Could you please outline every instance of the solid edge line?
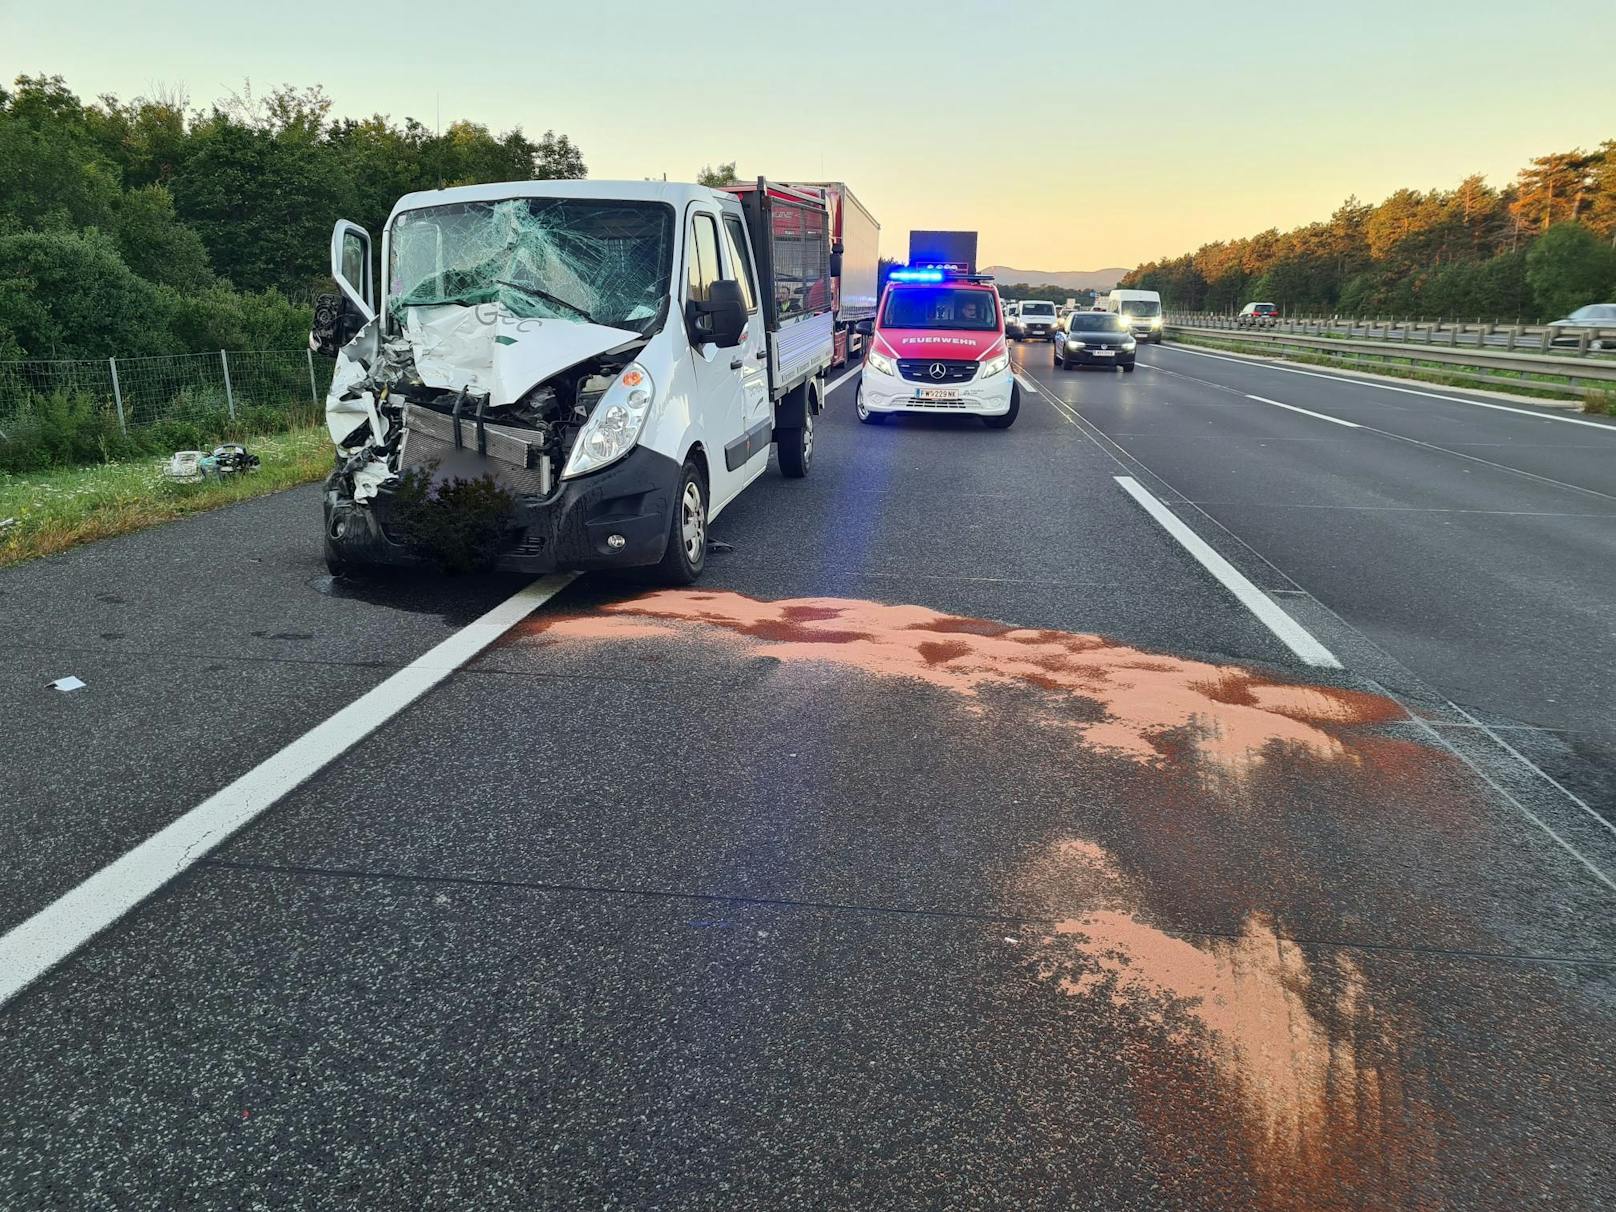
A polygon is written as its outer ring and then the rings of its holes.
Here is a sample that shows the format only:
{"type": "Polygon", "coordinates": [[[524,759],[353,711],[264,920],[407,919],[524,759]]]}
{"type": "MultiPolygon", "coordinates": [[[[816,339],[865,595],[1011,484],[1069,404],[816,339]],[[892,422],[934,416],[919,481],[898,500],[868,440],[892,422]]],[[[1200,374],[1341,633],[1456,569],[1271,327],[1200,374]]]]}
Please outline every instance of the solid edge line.
{"type": "Polygon", "coordinates": [[[1359,424],[1264,397],[1246,393],[1246,398],[1305,415],[1320,420],[1351,428],[1362,428],[1359,424]]]}
{"type": "Polygon", "coordinates": [[[1311,377],[1315,377],[1342,384],[1359,384],[1384,390],[1511,413],[1553,422],[1568,423],[1616,433],[1616,425],[1518,407],[1467,399],[1385,383],[1366,377],[1346,377],[1274,364],[1273,360],[1255,356],[1230,355],[1193,349],[1177,343],[1169,347],[1188,354],[1311,377]]]}
{"type": "Polygon", "coordinates": [[[1316,667],[1341,669],[1342,663],[1311,634],[1236,569],[1131,476],[1114,476],[1115,481],[1131,496],[1175,539],[1266,626],[1302,661],[1316,667]]]}
{"type": "Polygon", "coordinates": [[[1441,734],[1435,726],[1414,712],[1408,711],[1409,718],[1417,726],[1424,729],[1436,743],[1449,752],[1490,787],[1522,816],[1586,868],[1596,879],[1610,890],[1616,893],[1616,881],[1592,861],[1584,855],[1482,768],[1441,734]]]}
{"type": "Polygon", "coordinates": [[[562,591],[578,574],[558,574],[537,579],[352,702],[0,937],[0,1006],[247,824],[490,646],[530,613],[562,591]]]}

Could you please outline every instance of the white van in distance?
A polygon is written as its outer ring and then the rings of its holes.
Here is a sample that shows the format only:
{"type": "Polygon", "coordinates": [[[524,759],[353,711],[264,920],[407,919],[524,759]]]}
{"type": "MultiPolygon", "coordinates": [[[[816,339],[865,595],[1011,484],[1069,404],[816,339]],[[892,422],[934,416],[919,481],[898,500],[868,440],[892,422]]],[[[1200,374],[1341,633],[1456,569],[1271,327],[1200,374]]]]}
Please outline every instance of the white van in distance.
{"type": "Polygon", "coordinates": [[[1156,291],[1130,289],[1113,289],[1105,301],[1104,310],[1124,316],[1137,338],[1159,344],[1162,339],[1163,314],[1160,296],[1156,291]]]}
{"type": "Polygon", "coordinates": [[[1040,300],[1024,300],[1015,304],[1006,316],[1007,333],[1013,338],[1021,340],[1034,339],[1046,339],[1053,331],[1058,321],[1056,308],[1053,303],[1040,300]]]}

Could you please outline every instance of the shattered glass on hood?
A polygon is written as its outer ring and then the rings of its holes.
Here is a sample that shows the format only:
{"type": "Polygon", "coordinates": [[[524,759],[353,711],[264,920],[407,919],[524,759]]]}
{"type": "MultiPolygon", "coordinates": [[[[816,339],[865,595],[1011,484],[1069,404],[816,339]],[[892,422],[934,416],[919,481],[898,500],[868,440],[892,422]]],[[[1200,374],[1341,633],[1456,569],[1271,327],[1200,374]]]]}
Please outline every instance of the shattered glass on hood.
{"type": "Polygon", "coordinates": [[[516,318],[588,322],[647,335],[661,324],[668,307],[673,250],[672,209],[660,203],[574,198],[530,197],[449,204],[404,212],[396,218],[390,237],[389,306],[393,319],[401,324],[409,308],[453,304],[469,306],[498,303],[516,318]]]}

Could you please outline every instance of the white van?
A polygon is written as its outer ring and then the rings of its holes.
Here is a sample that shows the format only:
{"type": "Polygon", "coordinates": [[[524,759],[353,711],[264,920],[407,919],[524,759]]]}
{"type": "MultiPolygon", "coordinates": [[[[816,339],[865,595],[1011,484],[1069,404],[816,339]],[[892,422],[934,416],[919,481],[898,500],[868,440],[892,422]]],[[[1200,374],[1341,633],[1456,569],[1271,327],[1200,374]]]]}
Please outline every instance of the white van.
{"type": "Polygon", "coordinates": [[[1162,339],[1163,311],[1159,293],[1155,291],[1128,289],[1113,289],[1106,300],[1104,310],[1122,315],[1127,318],[1130,326],[1136,337],[1159,344],[1162,339]]]}
{"type": "Polygon", "coordinates": [[[1047,339],[1059,321],[1054,303],[1038,300],[1023,300],[1013,305],[1013,310],[1006,314],[1007,334],[1014,339],[1047,339]]]}
{"type": "Polygon", "coordinates": [[[664,182],[534,181],[460,187],[409,194],[396,203],[382,237],[379,296],[374,287],[369,233],[344,220],[332,231],[331,270],[342,295],[321,300],[311,345],[337,355],[326,411],[338,463],[325,488],[325,553],[334,575],[358,565],[445,563],[432,540],[477,541],[473,565],[525,572],[655,565],[666,582],[689,583],[704,569],[707,524],[766,469],[772,444],[787,477],[807,473],[833,345],[831,248],[823,198],[762,181],[726,191],[664,182]],[[430,512],[447,501],[467,508],[448,522],[430,512]]]}

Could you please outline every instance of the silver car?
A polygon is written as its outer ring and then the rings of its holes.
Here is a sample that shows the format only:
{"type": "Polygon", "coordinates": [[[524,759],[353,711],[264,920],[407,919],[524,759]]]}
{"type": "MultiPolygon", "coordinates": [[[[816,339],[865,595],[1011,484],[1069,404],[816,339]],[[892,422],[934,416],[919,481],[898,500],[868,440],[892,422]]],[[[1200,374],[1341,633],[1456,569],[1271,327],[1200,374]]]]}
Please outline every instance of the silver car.
{"type": "MultiPolygon", "coordinates": [[[[1586,305],[1577,309],[1567,317],[1553,322],[1552,327],[1560,329],[1587,329],[1602,330],[1608,334],[1603,340],[1597,338],[1590,340],[1590,348],[1597,349],[1616,346],[1616,303],[1586,305]]],[[[1580,337],[1561,333],[1555,337],[1554,343],[1558,345],[1577,344],[1580,337]]]]}

